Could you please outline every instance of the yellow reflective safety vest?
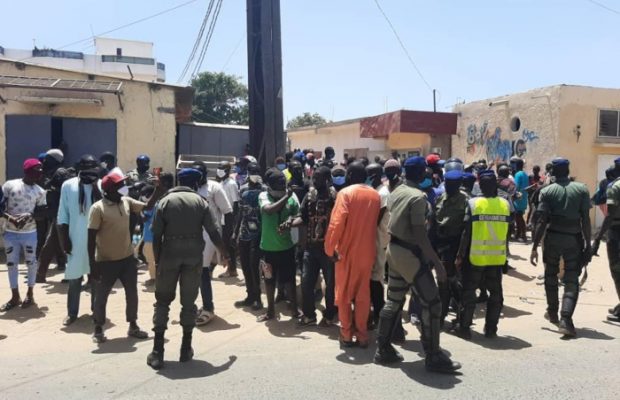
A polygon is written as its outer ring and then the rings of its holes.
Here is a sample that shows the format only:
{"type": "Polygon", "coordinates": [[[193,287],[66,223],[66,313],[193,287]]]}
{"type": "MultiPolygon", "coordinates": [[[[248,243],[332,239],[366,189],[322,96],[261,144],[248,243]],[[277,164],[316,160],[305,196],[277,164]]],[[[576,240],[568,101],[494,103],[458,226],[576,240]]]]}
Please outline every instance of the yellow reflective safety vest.
{"type": "Polygon", "coordinates": [[[477,197],[469,200],[469,204],[471,215],[472,229],[469,260],[472,265],[477,267],[492,266],[503,266],[507,259],[507,241],[510,219],[510,207],[508,201],[500,197],[487,198],[485,197],[477,197]]]}

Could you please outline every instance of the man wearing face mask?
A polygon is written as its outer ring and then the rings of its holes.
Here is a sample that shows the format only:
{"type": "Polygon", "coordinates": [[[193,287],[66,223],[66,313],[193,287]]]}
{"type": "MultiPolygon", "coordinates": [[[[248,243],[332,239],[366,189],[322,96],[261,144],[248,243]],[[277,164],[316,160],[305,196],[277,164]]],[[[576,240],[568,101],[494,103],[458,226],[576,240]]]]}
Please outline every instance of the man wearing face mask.
{"type": "Polygon", "coordinates": [[[486,308],[486,317],[484,331],[485,337],[490,338],[497,337],[497,327],[503,305],[502,271],[507,259],[507,244],[510,219],[510,206],[506,200],[498,196],[497,189],[497,179],[493,170],[487,170],[480,173],[480,187],[483,195],[469,200],[465,219],[466,223],[456,261],[456,267],[462,271],[463,277],[463,309],[460,320],[459,335],[468,341],[471,337],[471,327],[476,304],[476,290],[483,282],[489,293],[486,308]]]}
{"type": "Polygon", "coordinates": [[[342,347],[351,347],[355,345],[353,337],[357,338],[357,345],[364,348],[368,346],[368,319],[370,308],[370,281],[376,254],[376,243],[377,223],[381,207],[380,197],[376,190],[365,184],[367,180],[366,170],[361,162],[354,162],[347,168],[347,181],[349,185],[338,194],[325,240],[325,253],[336,262],[335,300],[341,325],[339,341],[342,347]]]}
{"type": "MultiPolygon", "coordinates": [[[[40,161],[42,164],[42,177],[37,184],[47,191],[50,189],[50,181],[55,172],[61,167],[64,160],[64,155],[60,149],[50,149],[40,157],[40,161]]],[[[48,210],[50,217],[36,221],[37,229],[37,243],[36,256],[38,261],[40,258],[41,250],[43,247],[49,234],[50,229],[49,228],[53,226],[53,218],[56,214],[56,209],[50,209],[51,202],[48,201],[48,210]]],[[[49,201],[49,195],[46,194],[46,197],[49,201]]]]}
{"type": "Polygon", "coordinates": [[[59,210],[61,194],[61,188],[64,182],[71,178],[72,174],[65,168],[58,168],[47,183],[47,190],[46,199],[48,210],[50,217],[50,224],[44,244],[41,249],[39,257],[39,265],[37,275],[37,283],[46,283],[46,275],[50,264],[55,257],[57,265],[57,270],[62,271],[66,270],[66,256],[60,244],[57,226],[57,217],[59,210]]]}
{"type": "Polygon", "coordinates": [[[339,166],[334,167],[331,172],[333,185],[337,192],[338,192],[343,189],[346,185],[346,171],[342,166],[338,165],[339,166]]]}
{"type": "Polygon", "coordinates": [[[392,192],[396,189],[396,187],[402,183],[401,175],[402,173],[402,168],[399,161],[395,159],[387,160],[384,166],[385,172],[388,182],[389,191],[392,192]]]}
{"type": "MultiPolygon", "coordinates": [[[[298,202],[302,201],[310,190],[310,179],[304,176],[304,166],[298,161],[294,160],[289,163],[289,170],[291,173],[291,179],[287,182],[287,187],[291,189],[295,195],[298,202]]],[[[298,228],[294,228],[291,232],[295,245],[295,259],[297,270],[302,271],[303,269],[303,249],[305,246],[306,237],[305,232],[305,227],[302,226],[298,228]]],[[[276,302],[280,301],[284,299],[282,287],[278,286],[278,295],[276,298],[276,302]]]]}
{"type": "Polygon", "coordinates": [[[94,316],[95,328],[93,338],[96,343],[107,341],[102,328],[106,320],[106,308],[108,296],[116,281],[120,280],[124,286],[126,301],[126,319],[129,324],[128,336],[140,339],[144,339],[148,337],[147,333],[141,330],[137,324],[138,295],[137,290],[137,261],[134,255],[131,237],[127,228],[130,214],[138,214],[145,209],[151,209],[162,194],[162,189],[157,178],[152,180],[156,187],[154,194],[146,204],[122,195],[126,179],[120,171],[113,171],[102,179],[101,186],[103,193],[103,199],[94,203],[90,210],[88,225],[88,253],[91,266],[91,273],[95,279],[96,291],[94,316]]]}
{"type": "MultiPolygon", "coordinates": [[[[199,183],[199,187],[197,193],[207,200],[210,210],[213,214],[216,225],[221,230],[224,243],[229,243],[232,234],[233,220],[233,210],[223,189],[220,183],[207,179],[208,171],[205,164],[200,161],[196,161],[192,167],[201,172],[202,177],[199,183]],[[222,220],[225,222],[222,226],[222,220]]],[[[196,319],[197,326],[205,325],[211,322],[215,318],[212,285],[211,278],[211,268],[217,249],[216,245],[211,240],[207,232],[203,230],[203,237],[205,244],[203,255],[203,269],[201,285],[200,289],[203,305],[200,309],[196,319]]]]}
{"type": "Polygon", "coordinates": [[[107,175],[110,171],[116,167],[116,157],[113,153],[108,151],[101,154],[99,159],[100,163],[100,179],[107,175]]]}
{"type": "Polygon", "coordinates": [[[380,312],[384,305],[384,294],[383,279],[385,274],[386,256],[386,251],[389,240],[388,225],[390,217],[387,207],[390,195],[389,187],[382,184],[383,169],[379,163],[373,163],[366,167],[367,178],[366,183],[378,192],[381,200],[381,206],[377,224],[377,232],[375,244],[376,248],[376,255],[370,278],[370,295],[373,311],[370,320],[370,326],[373,327],[379,322],[380,312]]]}
{"type": "MultiPolygon", "coordinates": [[[[283,172],[284,171],[287,169],[287,164],[284,157],[279,156],[276,158],[274,163],[277,169],[283,172]]],[[[287,180],[289,179],[287,176],[287,180]]]]}
{"type": "Polygon", "coordinates": [[[426,178],[426,163],[424,157],[410,157],[404,164],[407,181],[395,189],[391,194],[388,208],[391,214],[389,229],[391,241],[388,246],[387,257],[390,268],[386,306],[381,310],[377,341],[378,347],[374,359],[376,363],[385,364],[399,362],[404,359],[391,344],[392,338],[399,321],[406,294],[411,287],[422,304],[421,338],[424,351],[426,355],[425,364],[427,370],[437,372],[450,373],[461,368],[461,364],[452,361],[440,347],[440,332],[441,302],[430,264],[433,264],[440,282],[446,282],[446,272],[431,244],[426,231],[427,200],[418,185],[426,178]]]}
{"type": "Polygon", "coordinates": [[[462,191],[467,195],[468,199],[474,197],[473,194],[473,190],[476,183],[476,177],[473,173],[469,172],[464,172],[463,177],[462,191]]]}
{"type": "Polygon", "coordinates": [[[4,240],[9,280],[12,293],[11,299],[0,307],[1,312],[7,311],[21,304],[22,309],[34,304],[33,290],[37,271],[37,262],[35,253],[37,245],[36,221],[47,217],[45,190],[36,184],[42,177],[42,164],[36,159],[27,159],[23,165],[24,176],[20,179],[9,180],[2,186],[2,191],[6,200],[3,217],[7,219],[7,225],[4,235],[4,240]],[[18,267],[22,250],[27,268],[27,280],[28,290],[25,298],[22,303],[18,287],[18,267]]]}
{"type": "Polygon", "coordinates": [[[257,163],[257,160],[253,156],[247,155],[239,159],[237,166],[237,171],[236,180],[239,187],[245,183],[247,179],[248,174],[247,172],[247,168],[250,163],[257,163]]]}
{"type": "MultiPolygon", "coordinates": [[[[98,177],[97,160],[91,155],[83,155],[78,162],[78,176],[67,180],[62,185],[60,193],[60,200],[57,221],[58,236],[60,245],[67,258],[67,264],[64,276],[68,283],[67,302],[67,316],[63,323],[66,327],[77,320],[78,315],[83,276],[91,273],[90,267],[87,242],[88,232],[88,219],[90,207],[102,197],[98,183],[98,177]]],[[[91,311],[94,311],[95,286],[91,291],[91,311]]]]}
{"type": "MultiPolygon", "coordinates": [[[[218,166],[216,173],[217,180],[221,185],[229,203],[233,210],[232,215],[233,213],[231,224],[233,224],[237,217],[239,210],[239,187],[235,179],[230,176],[232,165],[227,161],[222,161],[218,166]]],[[[236,277],[238,275],[236,261],[237,255],[234,241],[230,240],[226,242],[227,244],[227,248],[230,259],[227,270],[218,276],[220,278],[236,277]]],[[[224,230],[232,234],[233,226],[227,227],[224,226],[224,230]]]]}
{"type": "Polygon", "coordinates": [[[445,191],[438,199],[435,207],[434,218],[435,235],[437,242],[436,246],[438,255],[446,269],[447,281],[439,283],[439,292],[442,304],[441,322],[442,326],[448,313],[450,302],[453,298],[459,305],[461,298],[461,287],[455,266],[455,261],[462,235],[465,228],[465,215],[468,203],[468,196],[460,190],[463,182],[462,173],[458,170],[451,170],[445,174],[445,191]]]}
{"type": "Polygon", "coordinates": [[[260,171],[260,167],[256,164],[252,163],[247,166],[248,174],[248,178],[247,183],[241,186],[240,193],[239,212],[231,240],[238,242],[239,256],[243,272],[247,295],[245,299],[235,302],[235,307],[250,307],[255,311],[261,310],[263,306],[261,299],[260,274],[259,266],[260,256],[260,247],[261,226],[260,209],[258,199],[260,193],[268,189],[263,185],[260,171]]]}
{"type": "Polygon", "coordinates": [[[279,170],[272,168],[266,172],[265,176],[267,191],[261,193],[258,198],[261,215],[261,234],[260,249],[262,250],[264,259],[261,265],[262,273],[264,279],[268,305],[267,313],[258,317],[257,321],[262,322],[270,320],[276,317],[275,310],[275,293],[276,281],[285,288],[290,301],[293,318],[297,318],[299,314],[296,297],[295,284],[295,245],[289,229],[282,229],[281,225],[292,217],[296,217],[299,212],[299,204],[291,187],[287,188],[285,175],[279,170]]]}

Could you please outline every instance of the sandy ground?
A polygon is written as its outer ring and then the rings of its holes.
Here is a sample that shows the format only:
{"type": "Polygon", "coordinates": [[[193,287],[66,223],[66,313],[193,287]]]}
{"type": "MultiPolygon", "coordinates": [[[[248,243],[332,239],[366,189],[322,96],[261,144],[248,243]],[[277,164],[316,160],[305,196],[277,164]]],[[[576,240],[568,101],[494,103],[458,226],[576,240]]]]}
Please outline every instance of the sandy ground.
{"type": "MultiPolygon", "coordinates": [[[[205,398],[310,399],[334,396],[357,399],[414,396],[418,398],[509,399],[561,398],[566,399],[620,399],[618,382],[620,359],[620,325],[605,321],[607,310],[617,302],[606,259],[597,257],[589,268],[589,278],[582,292],[575,316],[578,338],[564,341],[552,325],[543,319],[545,305],[543,283],[535,277],[542,273],[542,265],[535,269],[525,260],[531,247],[514,243],[512,264],[518,268],[504,279],[505,303],[498,339],[490,340],[481,335],[483,321],[478,318],[472,342],[468,342],[449,334],[442,334],[442,346],[464,365],[460,375],[438,375],[425,372],[417,328],[407,323],[408,341],[400,347],[406,361],[394,367],[382,367],[372,363],[374,348],[340,350],[337,342],[338,328],[298,328],[282,304],[280,320],[262,324],[254,322],[256,313],[235,309],[232,303],[244,297],[243,279],[214,280],[217,319],[194,333],[195,361],[183,364],[177,363],[182,328],[178,325],[178,300],[171,309],[171,324],[167,334],[166,367],[157,373],[146,366],[145,359],[152,346],[152,340],[139,341],[126,337],[123,288],[117,285],[108,305],[107,343],[96,345],[91,341],[92,325],[89,314],[90,293],[83,293],[81,315],[78,321],[67,329],[61,325],[66,313],[66,285],[60,282],[62,275],[52,273],[48,284],[37,285],[35,294],[37,305],[25,310],[15,309],[0,316],[0,386],[1,399],[114,399],[205,398]]],[[[150,329],[154,294],[140,284],[139,322],[143,328],[150,329]]],[[[0,267],[0,292],[8,301],[9,291],[5,265],[0,267]]],[[[140,283],[147,279],[146,271],[140,271],[140,283]]]]}

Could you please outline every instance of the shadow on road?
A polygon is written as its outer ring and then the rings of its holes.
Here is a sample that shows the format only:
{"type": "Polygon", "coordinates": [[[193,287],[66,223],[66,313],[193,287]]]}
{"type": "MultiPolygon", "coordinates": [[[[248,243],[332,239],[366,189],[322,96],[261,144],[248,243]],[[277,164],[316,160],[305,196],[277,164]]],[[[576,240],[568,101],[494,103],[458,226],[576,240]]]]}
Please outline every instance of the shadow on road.
{"type": "Polygon", "coordinates": [[[44,318],[49,310],[47,306],[40,307],[36,304],[34,304],[24,310],[20,307],[16,307],[4,313],[0,314],[0,320],[13,320],[19,323],[23,323],[29,321],[27,320],[44,318]]]}
{"type": "MultiPolygon", "coordinates": [[[[92,335],[94,331],[94,323],[91,314],[82,314],[74,323],[68,326],[63,326],[60,330],[66,333],[72,334],[75,333],[92,335]]],[[[104,327],[108,329],[115,326],[107,317],[104,327]]],[[[58,322],[61,323],[61,321],[58,322]]]]}
{"type": "MultiPolygon", "coordinates": [[[[562,335],[559,339],[566,340],[590,339],[593,340],[614,340],[615,338],[606,334],[590,328],[576,328],[576,337],[569,337],[562,335]]],[[[541,329],[561,335],[561,333],[557,329],[553,329],[546,327],[542,327],[541,329]]]]}
{"type": "Polygon", "coordinates": [[[425,386],[431,387],[436,389],[445,390],[454,388],[458,384],[463,381],[457,377],[463,375],[458,372],[451,374],[445,374],[433,373],[426,371],[424,361],[423,359],[417,361],[400,363],[398,366],[409,378],[425,386]]]}
{"type": "MultiPolygon", "coordinates": [[[[217,315],[212,322],[204,326],[196,327],[199,330],[203,332],[209,332],[220,331],[231,330],[240,328],[240,324],[231,324],[222,318],[217,315]]],[[[172,324],[177,324],[180,322],[176,321],[172,324]]]]}
{"type": "Polygon", "coordinates": [[[237,357],[233,355],[229,356],[229,361],[219,366],[215,366],[203,360],[194,360],[184,363],[176,361],[165,361],[165,365],[163,369],[159,370],[157,374],[169,379],[174,380],[199,378],[203,378],[215,375],[227,370],[236,362],[237,357]]]}
{"type": "Polygon", "coordinates": [[[293,338],[305,340],[311,339],[309,337],[301,334],[298,328],[296,323],[297,319],[291,319],[287,321],[282,321],[275,319],[265,322],[265,325],[268,329],[269,333],[276,337],[285,338],[293,338]]]}
{"type": "Polygon", "coordinates": [[[521,350],[527,348],[532,347],[532,344],[519,338],[512,336],[498,336],[494,338],[486,338],[483,334],[473,331],[472,334],[472,338],[470,342],[485,348],[495,350],[521,350]]]}
{"type": "Polygon", "coordinates": [[[99,344],[97,348],[90,353],[95,354],[100,354],[123,353],[131,353],[137,351],[136,343],[141,342],[148,341],[148,339],[142,340],[135,339],[133,338],[124,337],[118,338],[108,339],[106,342],[99,344]]]}
{"type": "Polygon", "coordinates": [[[507,275],[514,278],[521,280],[525,282],[530,282],[536,279],[536,276],[528,275],[513,269],[508,271],[507,275]]]}
{"type": "Polygon", "coordinates": [[[351,365],[362,365],[369,364],[373,363],[374,356],[376,349],[376,345],[372,339],[371,344],[368,348],[364,349],[358,347],[346,348],[342,348],[343,353],[336,356],[337,360],[343,363],[351,365]]]}
{"type": "Polygon", "coordinates": [[[532,315],[532,312],[521,310],[510,306],[504,305],[502,309],[502,317],[505,318],[515,318],[527,315],[532,315]]]}

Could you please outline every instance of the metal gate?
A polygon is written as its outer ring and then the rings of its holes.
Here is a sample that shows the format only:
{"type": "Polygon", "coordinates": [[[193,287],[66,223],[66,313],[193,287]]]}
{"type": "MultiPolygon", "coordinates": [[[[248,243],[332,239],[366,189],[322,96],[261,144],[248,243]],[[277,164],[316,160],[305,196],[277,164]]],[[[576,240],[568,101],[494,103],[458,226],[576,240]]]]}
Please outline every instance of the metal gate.
{"type": "Polygon", "coordinates": [[[6,115],[6,180],[23,177],[23,161],[29,158],[36,158],[40,153],[48,150],[51,146],[51,116],[24,115],[6,115]]]}

